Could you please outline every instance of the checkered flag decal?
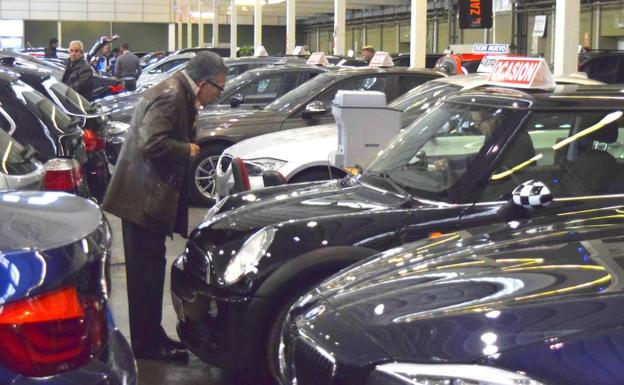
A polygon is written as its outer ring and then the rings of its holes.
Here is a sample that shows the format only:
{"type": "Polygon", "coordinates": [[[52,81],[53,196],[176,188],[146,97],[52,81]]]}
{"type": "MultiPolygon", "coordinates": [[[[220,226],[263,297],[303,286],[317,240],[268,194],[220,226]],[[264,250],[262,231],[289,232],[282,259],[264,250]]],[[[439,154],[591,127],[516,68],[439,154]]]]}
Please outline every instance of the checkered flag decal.
{"type": "Polygon", "coordinates": [[[552,203],[553,197],[548,187],[544,183],[537,181],[530,180],[518,186],[512,193],[512,199],[514,204],[522,206],[526,208],[541,208],[549,206],[552,203]]]}

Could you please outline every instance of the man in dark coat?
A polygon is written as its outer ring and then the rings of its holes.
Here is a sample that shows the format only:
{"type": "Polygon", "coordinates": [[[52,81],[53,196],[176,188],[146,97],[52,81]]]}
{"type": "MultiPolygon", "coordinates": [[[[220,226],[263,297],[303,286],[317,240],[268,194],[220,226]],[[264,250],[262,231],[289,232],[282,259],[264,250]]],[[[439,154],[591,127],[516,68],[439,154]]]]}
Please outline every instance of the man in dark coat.
{"type": "Polygon", "coordinates": [[[121,46],[121,54],[116,61],[115,70],[115,77],[122,79],[127,89],[133,92],[136,88],[136,82],[142,71],[138,57],[129,50],[129,44],[124,42],[121,46]]]}
{"type": "Polygon", "coordinates": [[[93,89],[93,74],[90,66],[87,62],[84,56],[84,48],[81,41],[72,41],[69,45],[69,58],[63,75],[62,82],[66,84],[72,88],[87,99],[91,101],[93,89]]]}
{"type": "Polygon", "coordinates": [[[103,203],[102,208],[122,219],[124,247],[126,263],[131,339],[133,349],[137,358],[168,360],[181,360],[189,358],[181,343],[169,339],[161,325],[162,317],[162,303],[166,262],[165,238],[175,232],[185,236],[188,230],[187,171],[191,158],[199,153],[199,146],[193,142],[195,138],[194,125],[198,109],[218,98],[226,82],[227,67],[219,56],[210,52],[202,52],[190,60],[185,70],[180,72],[146,92],[135,111],[127,137],[103,203]]]}
{"type": "Polygon", "coordinates": [[[49,41],[49,46],[44,49],[44,54],[46,58],[57,58],[58,39],[56,38],[51,38],[49,41]]]}

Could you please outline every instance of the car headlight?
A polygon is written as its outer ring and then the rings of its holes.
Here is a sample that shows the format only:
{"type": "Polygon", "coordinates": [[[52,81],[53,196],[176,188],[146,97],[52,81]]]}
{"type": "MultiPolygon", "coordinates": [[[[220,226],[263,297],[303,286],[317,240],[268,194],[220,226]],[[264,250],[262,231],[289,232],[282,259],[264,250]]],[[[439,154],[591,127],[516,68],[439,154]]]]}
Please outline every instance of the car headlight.
{"type": "Polygon", "coordinates": [[[275,228],[269,227],[260,230],[251,236],[243,245],[239,251],[229,263],[226,269],[224,276],[225,284],[230,285],[236,283],[246,275],[257,271],[257,265],[266,252],[273,240],[275,232],[275,228]]]}
{"type": "Polygon", "coordinates": [[[107,124],[107,131],[109,135],[119,135],[124,133],[127,132],[128,128],[129,128],[129,124],[117,121],[109,121],[107,124]]]}
{"type": "Polygon", "coordinates": [[[215,203],[208,211],[205,216],[203,220],[203,222],[207,222],[209,221],[217,214],[227,201],[229,196],[227,196],[215,203]]]}
{"type": "Polygon", "coordinates": [[[249,176],[261,176],[264,171],[270,171],[277,170],[288,162],[282,160],[269,158],[260,158],[258,159],[254,159],[244,160],[249,176]]]}
{"type": "Polygon", "coordinates": [[[367,381],[367,385],[394,384],[435,385],[543,385],[542,383],[528,377],[523,373],[509,371],[492,367],[476,365],[432,364],[398,363],[391,363],[377,366],[367,381]]]}

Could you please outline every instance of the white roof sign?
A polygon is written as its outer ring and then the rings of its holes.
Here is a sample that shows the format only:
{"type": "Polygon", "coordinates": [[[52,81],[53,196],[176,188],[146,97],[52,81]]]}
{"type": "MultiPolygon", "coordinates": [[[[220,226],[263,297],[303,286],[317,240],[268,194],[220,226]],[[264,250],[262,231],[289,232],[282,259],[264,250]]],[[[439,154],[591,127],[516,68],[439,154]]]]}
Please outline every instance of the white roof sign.
{"type": "Polygon", "coordinates": [[[475,43],[473,46],[473,53],[478,54],[487,54],[491,55],[496,54],[509,54],[509,44],[485,44],[475,43]]]}
{"type": "Polygon", "coordinates": [[[556,84],[553,79],[552,75],[544,59],[540,58],[508,57],[499,57],[496,63],[488,78],[488,84],[520,88],[554,88],[556,84]]]}
{"type": "Polygon", "coordinates": [[[371,60],[370,64],[368,65],[371,67],[384,67],[395,66],[391,57],[387,52],[381,51],[377,51],[371,60]]]}
{"type": "Polygon", "coordinates": [[[324,52],[314,52],[309,58],[306,63],[306,64],[311,65],[328,65],[329,63],[324,52]]]}

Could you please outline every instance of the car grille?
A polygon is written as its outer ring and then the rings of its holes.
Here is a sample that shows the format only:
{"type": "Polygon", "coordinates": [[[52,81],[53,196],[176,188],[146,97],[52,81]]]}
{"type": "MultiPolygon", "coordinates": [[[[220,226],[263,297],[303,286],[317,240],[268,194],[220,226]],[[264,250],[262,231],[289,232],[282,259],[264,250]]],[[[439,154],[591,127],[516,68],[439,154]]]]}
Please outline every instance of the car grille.
{"type": "Polygon", "coordinates": [[[189,241],[187,245],[187,267],[191,274],[206,282],[206,283],[210,283],[210,260],[207,254],[193,241],[189,241]]]}
{"type": "Polygon", "coordinates": [[[300,337],[295,340],[294,357],[295,376],[297,380],[297,385],[331,385],[335,374],[336,366],[335,361],[331,355],[319,347],[314,344],[306,338],[300,337]]]}

